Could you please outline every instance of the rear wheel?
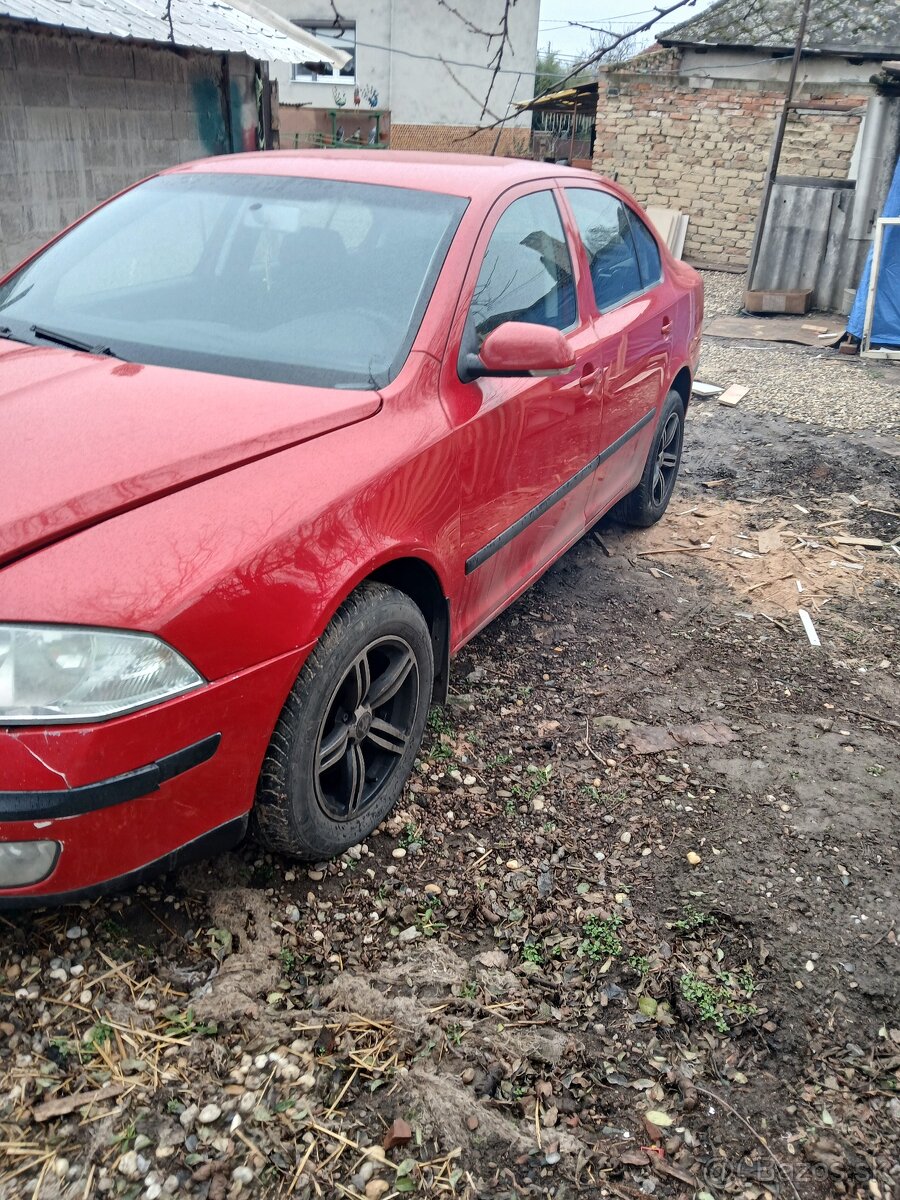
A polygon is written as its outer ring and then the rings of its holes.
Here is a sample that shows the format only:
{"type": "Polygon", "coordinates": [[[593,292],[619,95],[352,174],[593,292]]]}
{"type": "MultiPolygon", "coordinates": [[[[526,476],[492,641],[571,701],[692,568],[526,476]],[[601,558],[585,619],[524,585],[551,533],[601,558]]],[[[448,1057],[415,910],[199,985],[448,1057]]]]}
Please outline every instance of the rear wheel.
{"type": "Polygon", "coordinates": [[[302,670],[279,718],[262,768],[254,812],[257,831],[272,849],[313,861],[333,857],[366,837],[386,816],[402,792],[421,743],[431,697],[434,669],[430,632],[421,611],[408,596],[384,584],[365,583],[341,606],[302,670]]]}
{"type": "Polygon", "coordinates": [[[684,425],[684,404],[679,393],[673,390],[668,393],[657,426],[657,430],[639,485],[614,507],[610,515],[623,523],[641,527],[648,527],[657,522],[665,512],[673,492],[681,461],[684,425]]]}

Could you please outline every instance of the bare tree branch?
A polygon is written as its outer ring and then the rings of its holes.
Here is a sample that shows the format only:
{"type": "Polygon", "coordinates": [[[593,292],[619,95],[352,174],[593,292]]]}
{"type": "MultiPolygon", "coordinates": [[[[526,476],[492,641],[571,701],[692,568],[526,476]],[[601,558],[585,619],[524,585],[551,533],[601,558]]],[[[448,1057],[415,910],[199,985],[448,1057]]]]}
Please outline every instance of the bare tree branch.
{"type": "MultiPolygon", "coordinates": [[[[454,72],[445,59],[441,58],[439,60],[446,70],[456,85],[471,99],[477,104],[481,103],[480,99],[454,72]]],[[[498,122],[502,120],[497,114],[484,107],[481,112],[486,113],[498,122]]]]}
{"type": "MultiPolygon", "coordinates": [[[[526,111],[544,96],[563,88],[566,84],[603,59],[611,55],[619,45],[649,30],[660,21],[672,13],[687,6],[693,6],[697,0],[677,0],[665,8],[655,7],[655,15],[642,24],[616,35],[606,44],[589,55],[571,71],[540,92],[518,110],[519,113],[526,111]]],[[[516,114],[507,114],[486,125],[481,125],[466,135],[469,139],[485,129],[491,129],[507,121],[516,114]]],[[[498,67],[495,66],[482,113],[482,117],[487,110],[487,105],[498,67]]],[[[510,6],[516,0],[506,0],[504,14],[507,31],[510,6]]],[[[497,56],[490,61],[492,67],[497,56]]],[[[502,56],[502,44],[499,52],[502,56]]]]}
{"type": "MultiPolygon", "coordinates": [[[[479,119],[483,119],[488,110],[488,106],[493,88],[502,65],[504,50],[509,46],[509,26],[510,10],[517,0],[505,0],[503,13],[499,24],[500,44],[489,64],[492,69],[492,74],[487,90],[479,119]]],[[[506,117],[498,119],[502,122],[506,117]]]]}
{"type": "Polygon", "coordinates": [[[487,38],[489,47],[492,40],[502,34],[499,28],[493,32],[482,28],[476,25],[468,18],[446,0],[437,0],[438,6],[445,9],[457,18],[470,32],[487,38]]]}

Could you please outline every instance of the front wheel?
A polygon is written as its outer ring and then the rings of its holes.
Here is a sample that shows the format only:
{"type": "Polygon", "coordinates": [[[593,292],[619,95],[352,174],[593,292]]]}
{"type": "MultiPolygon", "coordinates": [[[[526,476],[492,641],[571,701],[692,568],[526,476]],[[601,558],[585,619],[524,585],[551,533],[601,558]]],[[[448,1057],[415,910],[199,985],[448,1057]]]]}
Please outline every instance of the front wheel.
{"type": "Polygon", "coordinates": [[[430,632],[421,611],[408,596],[381,583],[364,583],[338,610],[301,672],[282,711],[262,767],[254,811],[255,828],[271,849],[313,861],[333,857],[365,838],[384,819],[401,794],[421,744],[432,692],[434,669],[430,632]]]}
{"type": "Polygon", "coordinates": [[[639,485],[614,507],[610,515],[623,523],[640,527],[649,527],[658,521],[665,512],[673,492],[679,469],[682,451],[685,411],[681,396],[673,389],[666,397],[657,426],[657,430],[639,485]]]}

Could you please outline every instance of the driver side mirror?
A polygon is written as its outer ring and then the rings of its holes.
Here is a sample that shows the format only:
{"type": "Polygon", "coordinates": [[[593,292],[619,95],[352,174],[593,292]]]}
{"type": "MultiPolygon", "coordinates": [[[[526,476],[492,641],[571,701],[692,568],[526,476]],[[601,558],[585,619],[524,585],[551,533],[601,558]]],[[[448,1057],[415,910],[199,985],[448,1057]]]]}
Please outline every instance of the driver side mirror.
{"type": "Polygon", "coordinates": [[[487,335],[478,354],[468,353],[465,360],[465,382],[484,376],[508,376],[553,375],[563,373],[571,368],[575,361],[573,351],[560,331],[548,326],[522,322],[504,322],[487,335]]]}

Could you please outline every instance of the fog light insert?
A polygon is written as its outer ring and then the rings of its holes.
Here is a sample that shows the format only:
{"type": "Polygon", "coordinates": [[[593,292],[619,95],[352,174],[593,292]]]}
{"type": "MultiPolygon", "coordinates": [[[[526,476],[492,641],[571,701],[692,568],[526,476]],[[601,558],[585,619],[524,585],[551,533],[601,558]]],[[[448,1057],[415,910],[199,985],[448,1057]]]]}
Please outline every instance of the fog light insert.
{"type": "Polygon", "coordinates": [[[54,867],[61,844],[50,840],[35,840],[33,841],[0,842],[0,889],[25,886],[37,883],[46,878],[54,867]]]}

